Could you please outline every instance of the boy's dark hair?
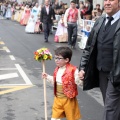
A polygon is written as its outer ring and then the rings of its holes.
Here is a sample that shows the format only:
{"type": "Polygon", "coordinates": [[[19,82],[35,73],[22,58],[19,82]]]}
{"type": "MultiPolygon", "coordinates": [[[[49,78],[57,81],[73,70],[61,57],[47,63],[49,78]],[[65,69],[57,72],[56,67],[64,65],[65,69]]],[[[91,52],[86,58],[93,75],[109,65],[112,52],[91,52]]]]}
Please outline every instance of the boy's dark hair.
{"type": "Polygon", "coordinates": [[[64,59],[68,58],[70,63],[72,55],[72,50],[68,47],[58,47],[55,51],[55,55],[59,55],[57,56],[61,55],[64,59]]]}
{"type": "Polygon", "coordinates": [[[74,3],[76,2],[72,0],[70,3],[74,3]]]}

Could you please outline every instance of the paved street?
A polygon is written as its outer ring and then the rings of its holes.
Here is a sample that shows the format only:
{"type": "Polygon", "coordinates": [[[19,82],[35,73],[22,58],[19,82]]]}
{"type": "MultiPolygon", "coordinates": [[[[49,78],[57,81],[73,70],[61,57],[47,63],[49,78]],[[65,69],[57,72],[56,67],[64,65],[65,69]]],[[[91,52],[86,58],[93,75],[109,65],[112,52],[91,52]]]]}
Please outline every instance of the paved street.
{"type": "MultiPolygon", "coordinates": [[[[49,43],[44,43],[43,34],[26,34],[25,32],[25,28],[24,26],[20,26],[19,23],[7,20],[2,20],[1,18],[0,23],[0,120],[45,120],[44,117],[44,109],[43,82],[41,78],[42,66],[42,65],[34,60],[34,51],[42,47],[46,47],[50,49],[50,50],[54,55],[54,49],[59,46],[65,46],[68,44],[64,43],[54,43],[54,34],[50,35],[49,39],[49,43]]],[[[78,99],[81,110],[81,115],[82,113],[83,119],[81,120],[102,120],[103,109],[103,105],[101,95],[99,89],[94,89],[90,91],[84,92],[86,91],[82,91],[82,88],[78,87],[79,91],[78,99]]],[[[48,116],[48,120],[50,120],[51,115],[51,111],[53,100],[53,87],[51,84],[47,83],[47,102],[48,116]]],[[[80,50],[77,45],[77,49],[73,50],[73,54],[72,63],[77,66],[79,66],[80,57],[82,53],[82,50],[80,50]]],[[[46,72],[50,74],[52,74],[55,67],[54,60],[50,61],[46,61],[46,72]]]]}

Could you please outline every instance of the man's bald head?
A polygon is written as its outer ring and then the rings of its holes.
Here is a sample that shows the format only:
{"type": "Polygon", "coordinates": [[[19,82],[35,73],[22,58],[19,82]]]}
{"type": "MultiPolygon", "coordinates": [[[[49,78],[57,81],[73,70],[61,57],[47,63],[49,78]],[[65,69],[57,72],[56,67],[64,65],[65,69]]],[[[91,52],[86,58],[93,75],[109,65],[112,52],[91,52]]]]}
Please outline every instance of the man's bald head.
{"type": "Polygon", "coordinates": [[[45,5],[48,6],[50,1],[49,0],[45,0],[45,5]]]}

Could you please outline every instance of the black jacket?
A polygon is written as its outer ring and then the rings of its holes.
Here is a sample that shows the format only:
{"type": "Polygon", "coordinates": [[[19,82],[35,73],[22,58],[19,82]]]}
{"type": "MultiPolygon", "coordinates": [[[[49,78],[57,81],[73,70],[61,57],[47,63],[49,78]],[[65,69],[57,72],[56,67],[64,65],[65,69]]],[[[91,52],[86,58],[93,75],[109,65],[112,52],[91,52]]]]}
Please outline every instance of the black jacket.
{"type": "Polygon", "coordinates": [[[47,16],[47,12],[45,7],[42,8],[40,17],[40,21],[43,23],[52,23],[53,22],[52,19],[52,17],[55,21],[55,15],[54,11],[50,5],[49,8],[49,14],[47,16]]]}
{"type": "MultiPolygon", "coordinates": [[[[105,19],[105,16],[101,16],[95,23],[95,24],[92,30],[88,39],[87,44],[83,52],[81,59],[79,69],[81,70],[82,68],[85,72],[85,76],[84,81],[83,90],[87,90],[97,87],[99,87],[99,83],[98,72],[96,64],[97,52],[97,47],[96,42],[98,34],[99,31],[102,24],[105,19]]],[[[119,90],[120,92],[120,18],[117,25],[117,26],[115,30],[113,30],[114,34],[113,41],[114,39],[113,44],[113,63],[112,70],[110,72],[109,76],[109,80],[111,81],[115,88],[119,90]]]]}

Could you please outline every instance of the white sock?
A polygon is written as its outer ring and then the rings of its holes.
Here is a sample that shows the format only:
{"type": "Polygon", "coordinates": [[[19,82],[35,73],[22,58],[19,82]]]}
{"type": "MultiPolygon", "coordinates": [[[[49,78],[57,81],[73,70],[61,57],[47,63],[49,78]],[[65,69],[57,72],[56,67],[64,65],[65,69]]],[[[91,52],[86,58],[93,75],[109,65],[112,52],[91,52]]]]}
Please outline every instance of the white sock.
{"type": "Polygon", "coordinates": [[[51,120],[60,120],[62,119],[51,118],[51,120]]]}

